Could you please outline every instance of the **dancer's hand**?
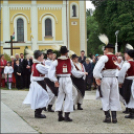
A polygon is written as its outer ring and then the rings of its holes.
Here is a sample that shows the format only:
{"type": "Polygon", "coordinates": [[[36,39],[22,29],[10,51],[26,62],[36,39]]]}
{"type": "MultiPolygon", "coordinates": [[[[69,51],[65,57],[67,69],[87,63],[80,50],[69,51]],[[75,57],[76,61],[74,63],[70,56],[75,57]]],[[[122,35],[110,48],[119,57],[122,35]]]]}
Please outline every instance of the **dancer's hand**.
{"type": "Polygon", "coordinates": [[[100,79],[96,79],[96,82],[99,87],[101,84],[101,80],[100,79]]]}
{"type": "Polygon", "coordinates": [[[88,76],[88,72],[84,72],[86,76],[87,74],[88,76]]]}
{"type": "Polygon", "coordinates": [[[122,84],[119,84],[119,87],[122,88],[122,84]]]}
{"type": "Polygon", "coordinates": [[[55,87],[59,87],[59,82],[57,82],[59,81],[55,82],[55,87]]]}

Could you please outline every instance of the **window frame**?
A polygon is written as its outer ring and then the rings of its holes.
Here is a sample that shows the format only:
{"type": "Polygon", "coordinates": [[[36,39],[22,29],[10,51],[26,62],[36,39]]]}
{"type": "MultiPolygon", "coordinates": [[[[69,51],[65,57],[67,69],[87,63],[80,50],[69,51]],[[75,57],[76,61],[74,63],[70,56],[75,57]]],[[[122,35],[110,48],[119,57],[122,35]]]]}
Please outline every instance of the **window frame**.
{"type": "Polygon", "coordinates": [[[17,41],[17,20],[19,19],[23,19],[24,25],[24,41],[26,44],[27,40],[27,19],[23,16],[19,15],[14,18],[14,23],[13,32],[15,32],[15,41],[17,41]]]}
{"type": "Polygon", "coordinates": [[[47,15],[43,17],[42,20],[42,41],[44,42],[45,40],[49,41],[46,39],[51,39],[51,41],[55,41],[55,19],[51,16],[47,15]],[[45,21],[46,19],[50,19],[52,23],[51,22],[52,26],[52,36],[45,36],[45,21]]]}
{"type": "Polygon", "coordinates": [[[45,29],[45,37],[52,37],[52,20],[49,18],[47,18],[47,19],[45,19],[44,23],[45,27],[44,31],[45,29]],[[46,35],[46,20],[48,20],[49,19],[51,22],[51,35],[46,35]]]}
{"type": "Polygon", "coordinates": [[[79,8],[77,3],[74,2],[70,4],[70,18],[73,19],[78,19],[79,17],[79,8]],[[76,17],[73,17],[73,11],[72,7],[75,6],[76,8],[76,17]]]}
{"type": "Polygon", "coordinates": [[[17,41],[22,42],[24,42],[24,20],[22,18],[18,18],[17,21],[17,41]],[[18,20],[22,20],[23,24],[23,40],[21,41],[18,40],[18,20]]]}

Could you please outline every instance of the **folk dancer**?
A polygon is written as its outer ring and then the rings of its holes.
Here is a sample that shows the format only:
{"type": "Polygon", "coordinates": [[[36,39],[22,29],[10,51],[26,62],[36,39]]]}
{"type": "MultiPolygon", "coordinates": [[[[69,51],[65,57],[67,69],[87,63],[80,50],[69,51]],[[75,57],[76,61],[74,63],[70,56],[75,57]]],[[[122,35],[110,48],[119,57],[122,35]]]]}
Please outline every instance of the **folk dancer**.
{"type": "MultiPolygon", "coordinates": [[[[45,77],[45,79],[47,90],[49,97],[48,110],[47,108],[48,112],[54,112],[54,110],[52,110],[52,107],[55,101],[56,97],[58,93],[58,89],[59,88],[55,87],[54,82],[51,82],[48,77],[48,74],[46,74],[45,77]]],[[[47,60],[45,61],[45,65],[46,65],[50,67],[53,61],[52,59],[53,55],[53,50],[52,49],[48,49],[47,52],[47,60]]]]}
{"type": "Polygon", "coordinates": [[[120,88],[122,89],[122,93],[124,100],[125,98],[126,103],[126,107],[128,111],[130,114],[127,116],[124,117],[127,118],[134,119],[134,52],[133,47],[131,47],[128,43],[127,48],[127,50],[125,54],[125,58],[126,62],[124,63],[122,68],[121,69],[119,73],[118,79],[120,86],[120,88]]]}
{"type": "Polygon", "coordinates": [[[43,53],[41,51],[37,50],[34,52],[34,56],[35,60],[33,61],[32,70],[31,80],[30,89],[27,96],[24,101],[23,104],[27,104],[31,105],[31,109],[34,109],[35,111],[35,118],[46,118],[46,116],[41,114],[44,107],[47,107],[49,101],[49,97],[47,92],[46,89],[46,85],[44,79],[44,75],[48,73],[49,66],[45,66],[41,64],[43,60],[43,53]]]}
{"type": "Polygon", "coordinates": [[[112,121],[113,123],[117,123],[116,112],[121,110],[121,107],[119,99],[118,82],[116,76],[117,70],[117,66],[114,62],[117,60],[115,55],[113,54],[114,46],[111,44],[109,44],[109,41],[106,35],[100,35],[99,38],[106,46],[105,47],[106,55],[102,56],[101,56],[96,65],[94,69],[93,74],[95,78],[98,85],[101,86],[102,97],[101,99],[103,107],[103,110],[105,114],[105,118],[106,117],[104,121],[106,123],[111,123],[111,117],[109,109],[110,110],[111,110],[112,117],[112,121]]]}
{"type": "Polygon", "coordinates": [[[64,120],[68,122],[72,121],[69,116],[70,112],[73,112],[73,107],[72,90],[72,86],[71,73],[75,76],[79,78],[80,78],[85,75],[85,73],[80,71],[76,71],[72,62],[68,57],[68,51],[65,45],[60,48],[60,52],[61,56],[56,60],[52,63],[48,73],[48,77],[51,81],[55,82],[55,86],[58,87],[59,87],[58,96],[56,101],[55,110],[56,111],[58,112],[58,121],[62,121],[64,120]],[[65,98],[64,108],[65,116],[65,118],[63,117],[62,112],[63,104],[65,98]]]}
{"type": "MultiPolygon", "coordinates": [[[[77,109],[79,110],[83,110],[83,108],[81,106],[83,102],[83,100],[85,93],[85,81],[86,75],[82,76],[81,78],[77,78],[72,75],[71,79],[72,77],[73,89],[73,97],[74,109],[75,111],[75,105],[77,105],[77,109]]],[[[79,62],[78,63],[78,59],[79,57],[75,54],[72,55],[72,60],[75,68],[77,68],[75,69],[82,72],[86,72],[85,71],[84,65],[79,62]]]]}

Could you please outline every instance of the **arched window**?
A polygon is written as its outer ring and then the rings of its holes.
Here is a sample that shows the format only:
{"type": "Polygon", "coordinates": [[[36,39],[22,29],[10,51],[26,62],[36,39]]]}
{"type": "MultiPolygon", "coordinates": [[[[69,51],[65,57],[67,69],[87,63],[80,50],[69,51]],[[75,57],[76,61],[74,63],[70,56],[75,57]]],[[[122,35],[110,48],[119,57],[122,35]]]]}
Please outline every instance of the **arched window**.
{"type": "Polygon", "coordinates": [[[52,36],[52,23],[51,19],[46,19],[45,22],[45,36],[52,36]]]}
{"type": "Polygon", "coordinates": [[[72,8],[72,17],[77,17],[76,12],[76,5],[73,5],[72,8]]]}
{"type": "Polygon", "coordinates": [[[18,19],[17,22],[17,41],[24,42],[24,23],[23,19],[18,19]]]}

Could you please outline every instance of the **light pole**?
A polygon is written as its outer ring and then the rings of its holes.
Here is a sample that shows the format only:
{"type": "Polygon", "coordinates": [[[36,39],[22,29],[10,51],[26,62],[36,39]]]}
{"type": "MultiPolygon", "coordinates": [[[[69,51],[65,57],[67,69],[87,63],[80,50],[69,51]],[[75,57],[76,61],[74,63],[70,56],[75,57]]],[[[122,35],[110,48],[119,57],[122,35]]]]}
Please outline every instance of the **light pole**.
{"type": "Polygon", "coordinates": [[[115,33],[116,38],[115,49],[115,53],[119,52],[118,51],[118,37],[119,31],[118,29],[115,33]]]}

